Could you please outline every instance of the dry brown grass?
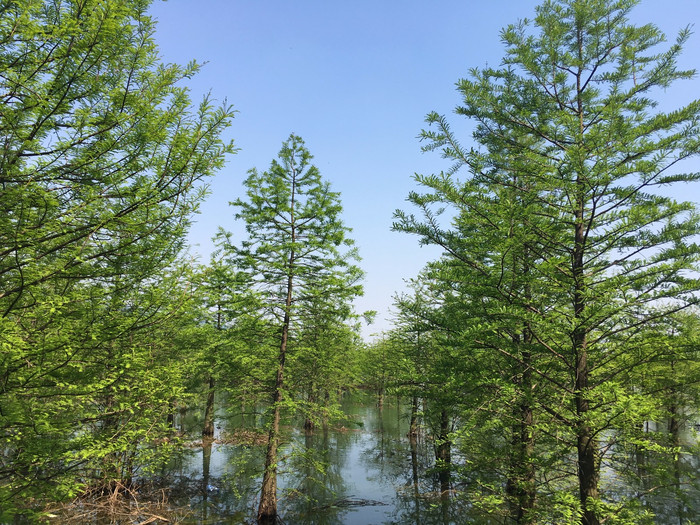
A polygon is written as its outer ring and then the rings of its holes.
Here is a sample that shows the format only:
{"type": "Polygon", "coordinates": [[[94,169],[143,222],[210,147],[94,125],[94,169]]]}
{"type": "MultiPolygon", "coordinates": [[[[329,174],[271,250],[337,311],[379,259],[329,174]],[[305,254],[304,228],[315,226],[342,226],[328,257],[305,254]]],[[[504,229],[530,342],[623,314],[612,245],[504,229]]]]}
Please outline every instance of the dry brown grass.
{"type": "Polygon", "coordinates": [[[128,487],[119,482],[112,482],[108,488],[93,489],[82,494],[70,502],[50,507],[45,509],[46,522],[59,525],[76,524],[122,524],[139,525],[176,524],[182,522],[190,513],[185,509],[176,509],[169,505],[166,490],[161,488],[150,492],[141,492],[138,487],[128,487]]]}

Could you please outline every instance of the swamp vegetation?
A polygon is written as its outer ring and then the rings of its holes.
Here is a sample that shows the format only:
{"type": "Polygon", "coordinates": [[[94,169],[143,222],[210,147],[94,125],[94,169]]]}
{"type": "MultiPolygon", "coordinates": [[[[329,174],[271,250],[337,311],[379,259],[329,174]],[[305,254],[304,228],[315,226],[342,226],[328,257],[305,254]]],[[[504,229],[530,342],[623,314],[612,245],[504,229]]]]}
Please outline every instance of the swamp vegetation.
{"type": "Polygon", "coordinates": [[[206,98],[194,106],[184,85],[200,66],[161,64],[146,0],[24,0],[0,3],[0,130],[4,145],[0,161],[0,522],[99,523],[445,523],[601,525],[693,523],[700,508],[697,426],[700,422],[699,215],[696,204],[671,197],[700,178],[692,166],[700,153],[700,100],[664,112],[656,99],[696,73],[679,69],[676,62],[692,34],[684,28],[670,44],[653,24],[632,26],[627,17],[636,0],[545,0],[532,19],[505,27],[503,64],[474,70],[456,84],[461,101],[455,113],[474,125],[471,137],[457,137],[445,116],[429,112],[421,138],[424,151],[436,153],[435,173],[415,175],[419,190],[407,197],[413,211],[396,210],[394,228],[442,250],[396,299],[393,328],[365,343],[359,329],[376,314],[354,310],[363,275],[349,225],[343,224],[341,198],[323,178],[302,138],[291,133],[266,171],[249,170],[243,195],[232,195],[232,218],[245,226],[245,239],[234,239],[224,224],[214,239],[215,249],[206,265],[187,257],[186,231],[205,194],[205,183],[236,149],[223,137],[235,112],[206,98]]]}

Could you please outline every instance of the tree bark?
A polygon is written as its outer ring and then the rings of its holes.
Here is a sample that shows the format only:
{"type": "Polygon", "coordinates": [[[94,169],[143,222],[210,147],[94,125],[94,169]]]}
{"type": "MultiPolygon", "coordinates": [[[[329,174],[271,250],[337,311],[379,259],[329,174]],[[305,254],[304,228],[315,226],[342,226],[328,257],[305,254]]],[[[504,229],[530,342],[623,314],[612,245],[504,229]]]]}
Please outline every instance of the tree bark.
{"type": "Polygon", "coordinates": [[[599,481],[598,442],[594,437],[588,420],[589,414],[589,371],[587,345],[587,333],[584,324],[585,297],[584,270],[584,261],[583,256],[585,240],[583,218],[583,202],[581,201],[577,210],[574,251],[573,257],[574,297],[574,316],[576,324],[572,333],[573,353],[575,357],[575,379],[574,400],[577,422],[576,428],[577,438],[578,473],[580,500],[583,512],[582,517],[582,525],[599,525],[600,521],[594,510],[589,506],[589,502],[599,499],[598,485],[599,481]]]}
{"type": "Polygon", "coordinates": [[[411,414],[410,418],[409,437],[415,438],[418,433],[418,397],[415,395],[412,396],[411,414]]]}
{"type": "Polygon", "coordinates": [[[537,522],[532,513],[536,499],[536,470],[533,462],[534,448],[533,409],[528,400],[529,394],[532,388],[532,380],[529,365],[531,357],[529,352],[522,352],[523,362],[520,381],[522,401],[514,410],[515,423],[512,429],[511,455],[509,475],[506,485],[506,493],[511,503],[511,518],[517,525],[531,525],[537,522]]]}
{"type": "Polygon", "coordinates": [[[274,409],[273,420],[269,433],[262,487],[257,519],[259,525],[271,525],[277,522],[277,481],[276,477],[277,469],[277,452],[279,444],[279,430],[280,412],[279,403],[277,402],[274,409]]]}
{"type": "Polygon", "coordinates": [[[436,459],[439,475],[441,493],[447,494],[450,488],[451,460],[451,443],[449,438],[450,424],[450,419],[447,411],[443,409],[440,415],[440,429],[437,438],[438,443],[436,447],[436,459]]]}
{"type": "Polygon", "coordinates": [[[203,438],[208,439],[212,439],[214,435],[214,412],[215,390],[215,379],[213,375],[210,375],[208,383],[209,384],[209,388],[207,396],[207,401],[205,410],[204,423],[202,434],[203,438]]]}
{"type": "MultiPolygon", "coordinates": [[[[587,230],[585,214],[587,179],[586,165],[578,158],[580,164],[575,166],[576,172],[576,194],[574,214],[574,242],[572,256],[574,327],[572,333],[572,348],[575,361],[575,377],[574,400],[576,415],[576,422],[579,492],[582,509],[582,525],[599,525],[600,521],[594,509],[589,506],[589,502],[599,499],[598,485],[599,479],[598,444],[588,421],[589,415],[589,372],[587,341],[588,331],[585,318],[587,285],[585,275],[584,255],[586,250],[587,230]]],[[[584,150],[585,136],[583,90],[582,80],[583,70],[580,66],[576,75],[577,102],[576,111],[578,120],[579,146],[584,150]]],[[[579,60],[583,62],[584,30],[581,21],[577,21],[577,43],[579,60]]]]}
{"type": "Polygon", "coordinates": [[[288,326],[284,326],[280,355],[273,401],[273,417],[268,436],[268,441],[260,500],[257,519],[259,525],[273,525],[277,520],[277,477],[277,452],[279,445],[280,407],[282,390],[288,326]]]}
{"type": "MultiPolygon", "coordinates": [[[[307,412],[304,422],[303,426],[305,433],[309,434],[313,433],[315,429],[315,425],[314,421],[311,416],[307,412]]],[[[309,392],[308,399],[307,397],[309,409],[316,403],[316,396],[309,392]]],[[[312,385],[311,389],[313,392],[314,388],[312,385]]]]}
{"type": "MultiPolygon", "coordinates": [[[[279,362],[273,398],[273,418],[269,433],[262,487],[257,519],[260,525],[273,525],[277,520],[277,500],[276,496],[277,490],[277,452],[279,445],[280,412],[284,379],[284,371],[291,315],[291,310],[293,287],[293,274],[291,270],[294,260],[293,250],[289,259],[289,272],[284,317],[282,328],[279,355],[279,362]]],[[[294,241],[294,228],[291,235],[294,241]]]]}

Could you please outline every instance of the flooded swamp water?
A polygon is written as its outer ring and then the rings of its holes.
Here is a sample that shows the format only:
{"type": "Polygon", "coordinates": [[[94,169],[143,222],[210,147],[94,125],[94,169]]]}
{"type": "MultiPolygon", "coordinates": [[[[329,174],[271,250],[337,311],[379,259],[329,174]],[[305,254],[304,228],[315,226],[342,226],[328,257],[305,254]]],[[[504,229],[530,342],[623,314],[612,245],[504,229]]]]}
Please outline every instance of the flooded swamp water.
{"type": "MultiPolygon", "coordinates": [[[[422,433],[412,442],[408,439],[410,407],[395,400],[379,409],[370,396],[353,396],[345,401],[343,408],[348,418],[343,426],[321,429],[310,435],[300,430],[290,430],[288,441],[282,449],[278,481],[279,509],[282,523],[306,525],[390,525],[394,524],[439,525],[470,523],[485,525],[504,523],[504,518],[476,518],[474,510],[466,499],[442,491],[439,473],[435,471],[434,444],[422,433]]],[[[261,446],[230,445],[216,442],[208,446],[193,447],[184,452],[163,475],[164,486],[170,487],[170,502],[189,509],[182,523],[193,524],[254,524],[264,453],[261,446]]],[[[648,501],[657,515],[656,523],[685,525],[700,522],[700,492],[695,488],[689,488],[683,502],[658,490],[652,492],[654,501],[648,501]]],[[[639,488],[626,485],[615,472],[603,465],[601,482],[620,486],[617,495],[622,498],[634,498],[639,488]]],[[[697,483],[700,465],[700,455],[687,455],[681,459],[682,478],[697,483]]],[[[220,418],[217,431],[222,435],[241,426],[241,422],[220,418]]],[[[454,446],[452,459],[455,465],[465,461],[454,446]]],[[[452,487],[458,491],[463,488],[455,476],[452,487]]],[[[692,431],[688,431],[684,439],[698,440],[692,431]]]]}
{"type": "MultiPolygon", "coordinates": [[[[440,475],[435,469],[434,443],[422,432],[413,440],[408,439],[410,406],[394,400],[379,410],[373,397],[357,395],[345,400],[343,409],[348,418],[342,424],[307,434],[301,430],[301,424],[286,429],[287,440],[281,449],[278,473],[278,506],[282,525],[391,525],[398,524],[433,525],[466,524],[488,525],[509,523],[505,517],[485,518],[482,512],[478,518],[474,507],[463,493],[468,483],[455,474],[449,491],[442,491],[440,475]]],[[[254,524],[264,459],[264,436],[252,426],[252,419],[228,418],[222,409],[218,415],[214,443],[204,444],[196,438],[201,431],[201,414],[191,413],[181,414],[177,425],[184,434],[191,436],[192,442],[147,484],[162,492],[170,522],[190,525],[237,524],[254,524]]],[[[682,500],[661,489],[640,487],[650,494],[644,501],[657,515],[654,523],[686,525],[700,522],[700,491],[689,485],[699,483],[700,455],[686,455],[677,462],[679,480],[689,484],[682,500]]],[[[621,473],[604,464],[601,469],[601,484],[616,487],[616,494],[620,499],[637,498],[641,490],[622,481],[621,473]]],[[[157,511],[138,518],[101,520],[96,518],[80,523],[102,524],[166,523],[155,519],[157,511]]],[[[451,458],[454,464],[465,464],[466,460],[454,446],[451,458]]],[[[697,443],[697,434],[690,429],[683,438],[697,443]]]]}
{"type": "MultiPolygon", "coordinates": [[[[419,524],[461,523],[455,516],[462,514],[448,495],[441,495],[438,475],[430,471],[434,464],[433,443],[420,437],[411,448],[408,437],[408,407],[387,403],[381,410],[371,401],[353,398],[343,406],[349,420],[342,426],[320,429],[312,434],[292,430],[288,441],[282,450],[278,481],[279,509],[283,522],[288,524],[353,525],[414,523],[419,524]]],[[[163,477],[171,481],[170,504],[189,505],[189,516],[182,522],[190,524],[250,524],[255,512],[264,457],[260,447],[215,443],[210,445],[194,447],[184,452],[163,477]]],[[[217,431],[225,433],[227,428],[222,420],[217,431]]]]}

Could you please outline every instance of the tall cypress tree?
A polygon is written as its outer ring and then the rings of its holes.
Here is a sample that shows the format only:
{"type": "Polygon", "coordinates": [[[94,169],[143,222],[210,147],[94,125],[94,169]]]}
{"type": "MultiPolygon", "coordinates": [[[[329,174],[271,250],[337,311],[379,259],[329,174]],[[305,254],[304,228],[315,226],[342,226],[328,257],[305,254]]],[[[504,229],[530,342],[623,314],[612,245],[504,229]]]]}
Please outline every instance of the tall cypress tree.
{"type": "Polygon", "coordinates": [[[286,400],[285,371],[290,335],[302,320],[302,315],[322,303],[328,312],[346,310],[350,300],[362,292],[358,282],[362,274],[353,261],[357,256],[353,243],[347,236],[349,230],[341,220],[342,209],[338,193],[331,191],[329,183],[322,180],[319,170],[311,164],[312,157],[301,138],[292,134],[284,144],[269,170],[261,173],[251,169],[246,180],[247,200],[238,199],[232,204],[241,209],[235,217],[245,222],[248,237],[237,251],[240,267],[249,272],[252,284],[264,298],[265,308],[279,328],[278,363],[272,397],[272,413],[258,516],[259,523],[274,523],[277,517],[276,478],[282,404],[286,400]]]}
{"type": "MultiPolygon", "coordinates": [[[[653,97],[676,81],[691,78],[695,72],[679,70],[675,64],[690,33],[683,29],[674,44],[659,52],[665,36],[653,25],[631,26],[626,19],[635,0],[555,0],[542,3],[533,22],[523,21],[502,31],[506,52],[502,68],[473,69],[471,77],[457,83],[464,101],[456,112],[477,122],[473,137],[479,149],[463,149],[443,117],[431,113],[428,121],[438,128],[424,133],[429,149],[438,149],[456,164],[447,175],[418,179],[433,190],[432,195],[411,197],[425,212],[426,221],[399,214],[398,227],[444,246],[452,259],[462,264],[464,281],[477,278],[499,292],[488,301],[502,305],[485,310],[485,319],[503,318],[513,304],[520,305],[518,317],[526,328],[520,339],[546,361],[546,370],[525,359],[527,354],[510,352],[509,357],[539,377],[564,402],[555,406],[540,398],[540,412],[561,426],[576,459],[575,470],[582,525],[597,525],[606,513],[599,486],[601,461],[608,448],[601,446],[602,433],[622,420],[628,403],[644,404],[644,398],[621,395],[628,387],[626,370],[647,362],[644,355],[630,360],[630,343],[644,325],[695,303],[700,284],[695,276],[700,249],[692,240],[700,228],[694,204],[678,201],[658,191],[659,187],[697,181],[699,174],[680,172],[680,163],[700,152],[700,100],[670,112],[660,112],[653,97]],[[430,210],[435,202],[452,204],[458,211],[458,227],[442,230],[430,210]],[[498,221],[515,208],[514,202],[523,202],[515,234],[508,233],[498,221]],[[521,284],[504,294],[504,277],[519,273],[521,284]],[[466,183],[455,180],[460,169],[469,173],[466,183]],[[520,262],[504,265],[514,253],[521,253],[520,262]],[[497,244],[485,246],[487,229],[497,244]]],[[[501,342],[492,346],[508,356],[501,342]]]]}
{"type": "MultiPolygon", "coordinates": [[[[204,194],[198,184],[222,166],[226,154],[234,149],[220,138],[234,114],[228,106],[216,108],[206,99],[195,109],[182,82],[197,72],[198,66],[161,64],[153,39],[154,23],[147,14],[149,0],[5,1],[0,8],[0,142],[0,423],[3,458],[0,467],[0,521],[10,519],[15,503],[24,504],[32,498],[71,497],[90,479],[106,449],[119,446],[116,439],[105,445],[96,433],[75,431],[110,426],[129,409],[128,402],[117,403],[116,392],[148,384],[145,374],[165,363],[163,354],[150,353],[158,327],[181,306],[175,297],[186,294],[177,279],[167,279],[184,245],[189,218],[204,194]],[[140,367],[129,361],[132,349],[140,367]],[[169,288],[171,297],[161,294],[169,288]]],[[[146,428],[153,413],[131,420],[146,428]]]]}

